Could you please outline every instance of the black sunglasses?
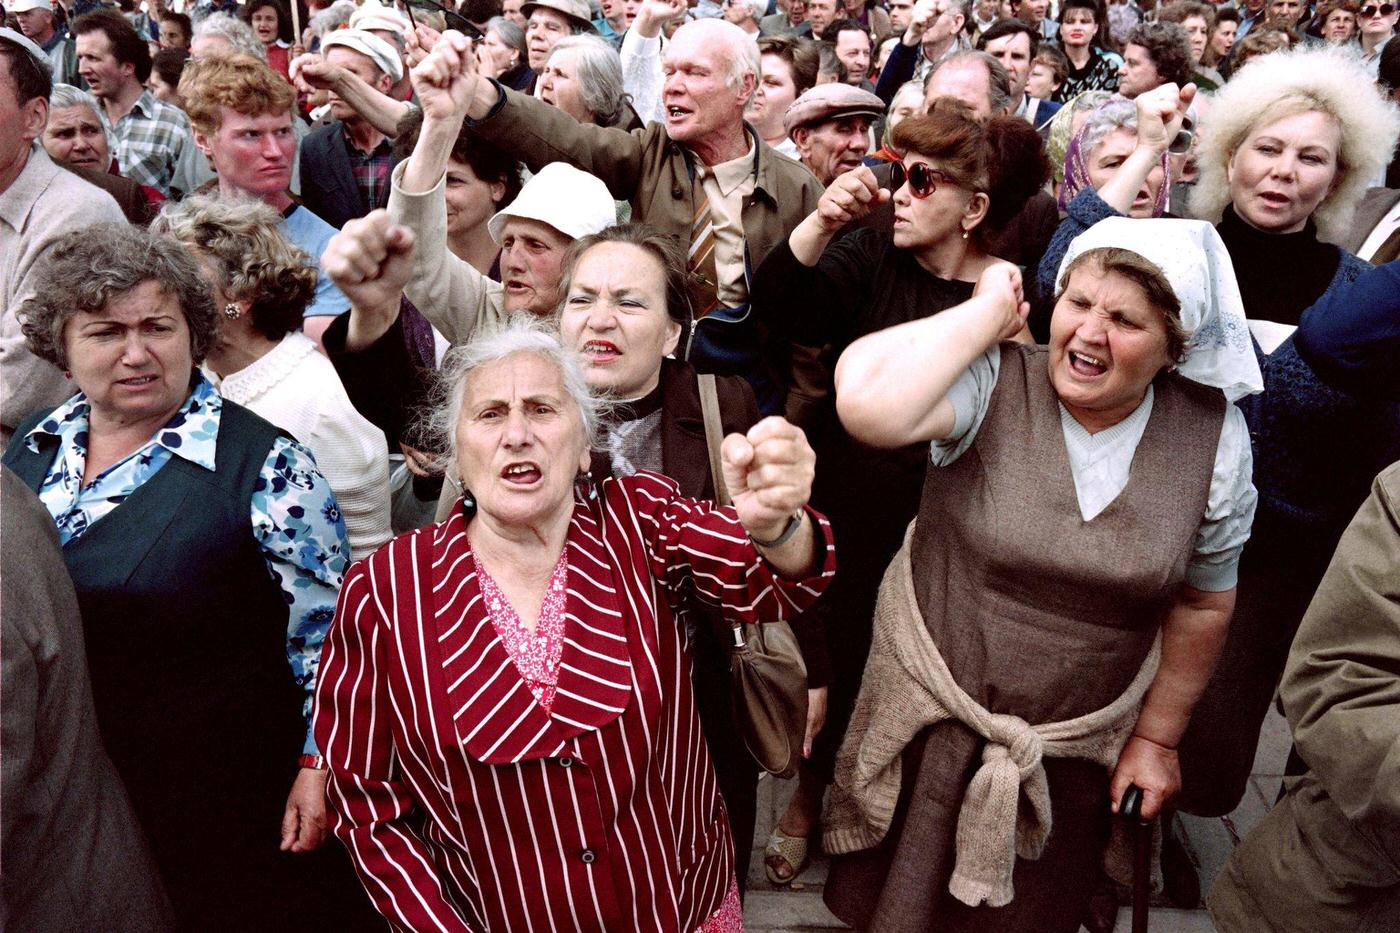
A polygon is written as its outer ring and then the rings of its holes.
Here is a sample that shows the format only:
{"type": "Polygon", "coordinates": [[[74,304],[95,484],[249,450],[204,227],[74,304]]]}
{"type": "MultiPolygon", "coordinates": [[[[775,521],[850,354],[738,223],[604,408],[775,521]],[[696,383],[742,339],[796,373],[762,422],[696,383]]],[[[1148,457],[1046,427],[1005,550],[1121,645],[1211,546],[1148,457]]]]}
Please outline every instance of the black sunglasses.
{"type": "Polygon", "coordinates": [[[917,162],[907,167],[901,162],[892,162],[891,167],[891,174],[889,186],[891,193],[898,191],[907,181],[912,195],[917,198],[922,199],[929,197],[942,185],[957,185],[956,180],[949,175],[922,162],[917,162]]]}
{"type": "Polygon", "coordinates": [[[474,42],[484,37],[480,29],[462,15],[434,0],[400,0],[416,28],[419,24],[413,13],[415,9],[427,12],[437,12],[443,14],[446,27],[460,32],[474,42]]]}
{"type": "Polygon", "coordinates": [[[1396,7],[1390,3],[1385,3],[1380,5],[1370,5],[1362,6],[1359,11],[1360,16],[1364,18],[1368,18],[1379,15],[1383,17],[1388,16],[1395,12],[1396,7]]]}

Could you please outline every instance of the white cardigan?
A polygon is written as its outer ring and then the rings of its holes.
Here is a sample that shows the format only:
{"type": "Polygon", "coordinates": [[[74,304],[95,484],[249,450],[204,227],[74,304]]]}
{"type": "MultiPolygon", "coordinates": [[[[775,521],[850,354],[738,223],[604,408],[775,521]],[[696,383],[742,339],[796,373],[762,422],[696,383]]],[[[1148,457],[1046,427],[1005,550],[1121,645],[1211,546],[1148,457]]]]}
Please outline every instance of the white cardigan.
{"type": "Polygon", "coordinates": [[[316,349],[315,343],[299,331],[287,334],[280,343],[260,359],[220,381],[211,374],[223,397],[247,408],[288,433],[311,450],[317,465],[330,484],[345,521],[353,560],[363,559],[391,538],[388,454],[384,433],[355,410],[331,362],[316,349]]]}

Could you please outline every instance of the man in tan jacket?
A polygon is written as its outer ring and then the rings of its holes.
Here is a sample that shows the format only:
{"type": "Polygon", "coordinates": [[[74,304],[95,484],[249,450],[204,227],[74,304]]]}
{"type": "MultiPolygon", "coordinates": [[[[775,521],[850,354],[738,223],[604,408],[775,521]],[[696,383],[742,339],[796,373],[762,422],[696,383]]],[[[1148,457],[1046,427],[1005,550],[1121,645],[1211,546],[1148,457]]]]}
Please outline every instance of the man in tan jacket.
{"type": "Polygon", "coordinates": [[[665,122],[630,132],[580,123],[565,113],[479,75],[465,39],[449,32],[416,71],[467,103],[468,123],[479,135],[537,170],[549,162],[565,161],[601,179],[616,198],[630,201],[633,221],[649,224],[677,238],[686,249],[697,284],[691,296],[696,325],[686,355],[700,370],[748,376],[766,413],[798,409],[815,387],[794,386],[788,349],[767,339],[758,312],[750,314],[748,276],[775,245],[815,208],[823,188],[805,168],[774,153],[743,120],[743,111],[756,86],[760,59],[754,39],[732,24],[712,19],[685,24],[674,35],[663,54],[665,122]]]}
{"type": "Polygon", "coordinates": [[[1295,638],[1280,690],[1285,710],[1293,729],[1297,750],[1310,769],[1235,851],[1207,901],[1214,920],[1222,933],[1315,933],[1319,931],[1392,931],[1400,929],[1400,466],[1398,462],[1377,476],[1373,490],[1344,535],[1295,638]]]}

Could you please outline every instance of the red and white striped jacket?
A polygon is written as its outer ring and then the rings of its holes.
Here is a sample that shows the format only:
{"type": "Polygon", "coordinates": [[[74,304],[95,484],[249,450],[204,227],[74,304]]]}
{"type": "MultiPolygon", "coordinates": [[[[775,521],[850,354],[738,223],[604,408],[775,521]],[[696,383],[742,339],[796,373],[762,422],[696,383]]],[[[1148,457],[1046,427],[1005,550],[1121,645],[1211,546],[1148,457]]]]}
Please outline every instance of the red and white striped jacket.
{"type": "Polygon", "coordinates": [[[442,524],[400,537],[350,568],[320,665],[315,734],[328,764],[332,829],[348,848],[371,898],[396,928],[417,931],[692,931],[720,907],[733,873],[729,827],[695,709],[685,635],[674,608],[693,593],[745,621],[793,618],[816,599],[835,573],[829,525],[818,516],[826,544],[822,571],[804,582],[782,581],[759,557],[732,509],[680,497],[675,482],[654,473],[603,482],[598,502],[577,501],[568,536],[568,589],[558,691],[549,713],[536,703],[484,611],[460,507],[442,524]]]}

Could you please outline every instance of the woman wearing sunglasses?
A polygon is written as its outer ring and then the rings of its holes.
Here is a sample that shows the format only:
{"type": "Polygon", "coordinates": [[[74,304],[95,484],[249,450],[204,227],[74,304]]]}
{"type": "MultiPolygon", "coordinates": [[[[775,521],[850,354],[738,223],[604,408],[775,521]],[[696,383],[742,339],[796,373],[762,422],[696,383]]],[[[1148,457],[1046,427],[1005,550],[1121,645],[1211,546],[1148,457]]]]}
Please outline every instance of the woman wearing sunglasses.
{"type": "Polygon", "coordinates": [[[1359,35],[1363,60],[1373,76],[1377,76],[1381,52],[1394,33],[1397,22],[1400,17],[1400,9],[1393,0],[1365,0],[1359,10],[1359,35]]]}
{"type": "MultiPolygon", "coordinates": [[[[765,323],[781,336],[808,347],[832,347],[830,359],[862,335],[940,312],[970,299],[979,276],[998,261],[987,249],[995,234],[1045,182],[1049,171],[1036,130],[1024,120],[998,117],[984,126],[957,111],[943,109],[901,121],[893,134],[894,149],[905,154],[890,190],[881,189],[869,167],[861,167],[836,178],[816,208],[764,261],[752,281],[752,305],[765,323]],[[893,199],[894,230],[860,229],[841,236],[842,228],[893,199]]],[[[823,453],[813,496],[825,501],[843,542],[843,567],[822,609],[833,661],[826,726],[800,776],[798,790],[769,843],[765,867],[775,884],[792,880],[807,862],[808,838],[815,829],[823,791],[859,685],[869,643],[876,586],[917,508],[927,449],[876,451],[849,438],[830,407],[819,413],[808,434],[823,453]]]]}

